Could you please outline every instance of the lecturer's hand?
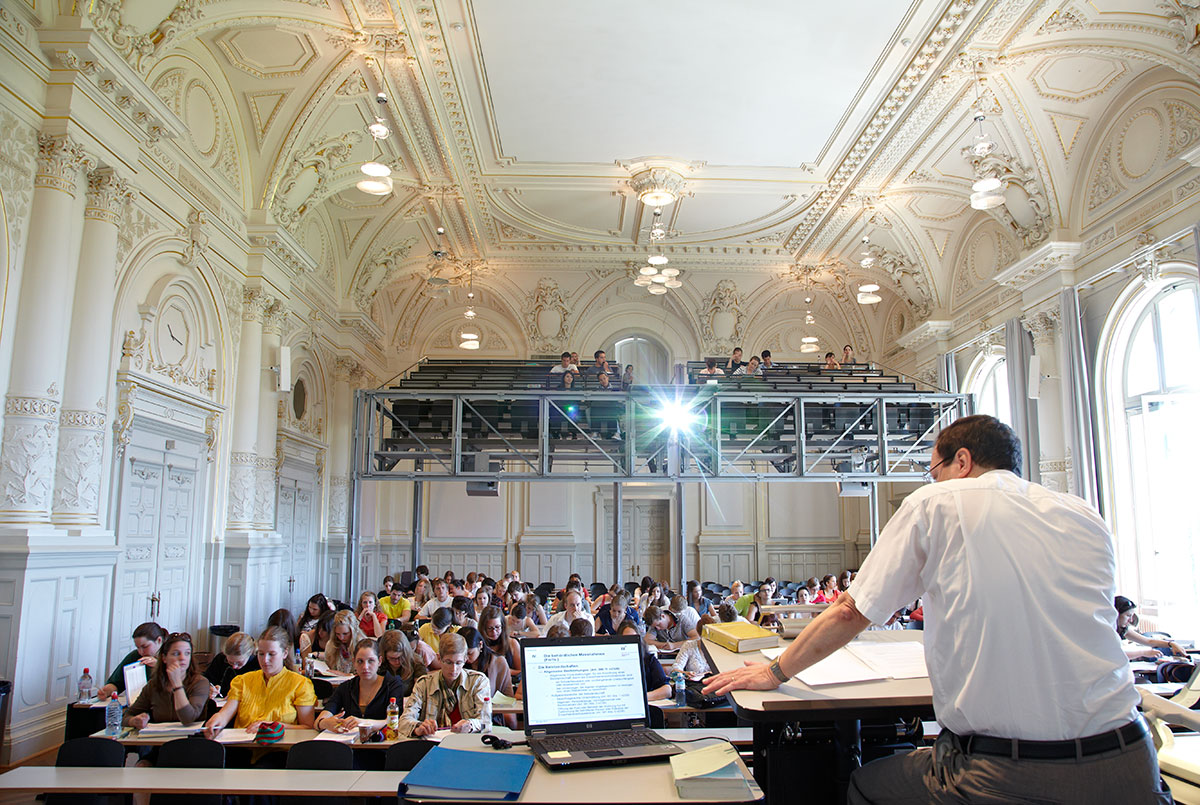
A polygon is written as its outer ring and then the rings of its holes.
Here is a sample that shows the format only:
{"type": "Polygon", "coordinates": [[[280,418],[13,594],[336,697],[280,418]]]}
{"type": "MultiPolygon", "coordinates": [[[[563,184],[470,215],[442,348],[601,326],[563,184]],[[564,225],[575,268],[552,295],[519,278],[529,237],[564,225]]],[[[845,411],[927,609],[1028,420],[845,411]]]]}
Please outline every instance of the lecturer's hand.
{"type": "Polygon", "coordinates": [[[703,690],[704,694],[722,695],[733,690],[772,690],[778,687],[779,682],[769,668],[769,664],[746,661],[745,667],[723,672],[707,679],[703,690]]]}

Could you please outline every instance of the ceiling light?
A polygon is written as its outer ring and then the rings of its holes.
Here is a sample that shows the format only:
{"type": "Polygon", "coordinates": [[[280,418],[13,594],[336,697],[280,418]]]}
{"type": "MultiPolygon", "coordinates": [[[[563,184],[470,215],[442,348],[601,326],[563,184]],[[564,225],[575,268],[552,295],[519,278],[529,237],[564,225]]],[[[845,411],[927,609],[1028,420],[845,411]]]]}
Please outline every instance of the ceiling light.
{"type": "Polygon", "coordinates": [[[381,118],[376,117],[374,122],[370,124],[367,128],[372,137],[378,140],[386,139],[390,134],[390,130],[381,118]]]}
{"type": "Polygon", "coordinates": [[[648,276],[640,276],[635,278],[633,282],[634,285],[640,287],[648,287],[653,284],[651,278],[648,276]]]}
{"type": "Polygon", "coordinates": [[[652,266],[658,266],[665,265],[670,261],[665,255],[659,254],[655,255],[652,255],[647,258],[647,262],[652,266]]]}
{"type": "Polygon", "coordinates": [[[651,265],[639,267],[639,274],[649,277],[654,275],[658,273],[658,269],[651,265]]]}
{"type": "Polygon", "coordinates": [[[388,166],[382,163],[374,161],[365,162],[361,167],[361,172],[367,176],[381,178],[390,176],[392,170],[388,166]]]}
{"type": "Polygon", "coordinates": [[[871,305],[879,303],[883,299],[879,295],[874,293],[862,292],[857,295],[857,300],[859,304],[866,305],[871,305]]]}
{"type": "Polygon", "coordinates": [[[477,340],[463,340],[459,345],[460,349],[473,350],[478,350],[480,347],[480,342],[477,340]]]}
{"type": "Polygon", "coordinates": [[[684,181],[682,176],[669,168],[660,167],[643,170],[633,175],[630,181],[630,185],[642,203],[651,207],[660,207],[673,203],[682,193],[684,181]]]}
{"type": "Polygon", "coordinates": [[[986,210],[995,208],[1005,203],[1005,198],[1003,194],[997,191],[989,192],[976,192],[971,194],[970,199],[970,205],[973,209],[980,210],[986,210]]]}
{"type": "Polygon", "coordinates": [[[474,319],[477,315],[476,311],[470,306],[464,313],[464,317],[468,319],[474,319]]]}
{"type": "Polygon", "coordinates": [[[972,191],[979,193],[989,193],[1000,189],[1002,184],[1000,179],[996,177],[985,177],[979,179],[972,184],[972,191]]]}
{"type": "Polygon", "coordinates": [[[649,292],[654,295],[661,295],[667,293],[667,288],[660,284],[652,284],[648,289],[649,292]]]}
{"type": "Polygon", "coordinates": [[[679,269],[669,267],[661,269],[659,273],[665,276],[670,277],[677,277],[680,273],[679,269]]]}
{"type": "Polygon", "coordinates": [[[866,283],[858,287],[858,291],[861,293],[873,293],[879,290],[880,286],[874,283],[866,283]]]}
{"type": "Polygon", "coordinates": [[[663,283],[664,287],[669,288],[677,288],[682,287],[683,283],[681,281],[672,278],[663,283]]]}
{"type": "MultiPolygon", "coordinates": [[[[985,114],[979,113],[973,118],[978,127],[978,133],[974,136],[970,150],[973,155],[979,157],[987,156],[996,150],[996,144],[984,131],[983,124],[986,119],[985,114]]],[[[978,87],[977,89],[977,103],[978,101],[978,87]]]]}
{"type": "Polygon", "coordinates": [[[801,342],[805,344],[814,344],[818,342],[818,337],[812,336],[806,336],[801,338],[801,342]]]}
{"type": "Polygon", "coordinates": [[[815,317],[811,314],[806,314],[805,319],[805,325],[811,325],[815,324],[815,317]]]}
{"type": "Polygon", "coordinates": [[[665,283],[670,279],[666,275],[660,274],[656,274],[650,278],[653,283],[665,283]]]}
{"type": "Polygon", "coordinates": [[[356,183],[356,187],[363,192],[373,195],[382,196],[387,195],[392,192],[393,185],[390,177],[386,177],[378,178],[364,178],[356,183]]]}
{"type": "Polygon", "coordinates": [[[479,341],[479,334],[470,328],[465,328],[460,334],[460,338],[465,341],[472,340],[479,341]]]}
{"type": "Polygon", "coordinates": [[[814,343],[810,343],[806,344],[803,344],[800,349],[800,353],[813,353],[818,351],[818,346],[814,343]]]}
{"type": "Polygon", "coordinates": [[[860,266],[863,268],[870,268],[875,262],[875,257],[871,255],[867,255],[860,260],[860,266]]]}

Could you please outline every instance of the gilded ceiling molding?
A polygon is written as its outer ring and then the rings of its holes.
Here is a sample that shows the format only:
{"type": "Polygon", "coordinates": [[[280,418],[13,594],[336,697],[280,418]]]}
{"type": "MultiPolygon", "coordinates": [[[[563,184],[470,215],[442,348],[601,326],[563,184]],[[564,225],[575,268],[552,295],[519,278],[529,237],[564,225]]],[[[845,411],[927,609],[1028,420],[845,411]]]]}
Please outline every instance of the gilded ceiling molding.
{"type": "Polygon", "coordinates": [[[1035,172],[1026,166],[1016,157],[997,152],[982,157],[972,154],[969,148],[964,148],[961,153],[971,166],[975,178],[997,178],[1001,180],[1003,188],[1016,187],[1023,192],[1034,217],[1030,223],[1023,224],[1016,220],[1005,204],[987,211],[989,215],[1005,226],[1018,238],[1025,248],[1034,248],[1047,240],[1054,226],[1049,202],[1035,172]]]}
{"type": "Polygon", "coordinates": [[[571,312],[567,305],[567,295],[563,293],[555,280],[545,277],[538,280],[536,287],[526,298],[524,322],[525,332],[533,352],[549,353],[560,350],[566,347],[570,332],[569,321],[571,312]]]}
{"type": "Polygon", "coordinates": [[[702,345],[706,354],[722,354],[730,352],[734,346],[740,346],[745,336],[746,315],[743,309],[743,301],[733,280],[723,279],[717,283],[713,291],[703,299],[700,316],[702,345]]]}
{"type": "Polygon", "coordinates": [[[172,10],[152,31],[138,34],[133,26],[126,24],[122,18],[122,0],[90,0],[87,13],[92,24],[130,65],[143,75],[147,74],[160,56],[174,47],[178,36],[182,30],[196,24],[204,15],[200,0],[181,0],[172,10]]]}
{"type": "Polygon", "coordinates": [[[411,236],[380,250],[361,270],[352,288],[352,298],[357,307],[364,312],[368,312],[378,291],[390,285],[398,276],[403,268],[404,262],[412,248],[418,242],[418,238],[411,236]]]}
{"type": "Polygon", "coordinates": [[[303,148],[296,151],[287,168],[272,199],[271,210],[277,221],[294,233],[301,219],[324,195],[337,168],[346,163],[355,147],[367,136],[360,130],[352,130],[339,135],[318,137],[303,148]],[[290,198],[302,174],[310,169],[316,174],[317,180],[313,188],[303,198],[295,199],[290,198]]]}
{"type": "Polygon", "coordinates": [[[1159,0],[1159,6],[1164,12],[1172,27],[1176,32],[1179,38],[1177,48],[1180,52],[1194,57],[1200,47],[1200,5],[1194,0],[1159,0]]]}

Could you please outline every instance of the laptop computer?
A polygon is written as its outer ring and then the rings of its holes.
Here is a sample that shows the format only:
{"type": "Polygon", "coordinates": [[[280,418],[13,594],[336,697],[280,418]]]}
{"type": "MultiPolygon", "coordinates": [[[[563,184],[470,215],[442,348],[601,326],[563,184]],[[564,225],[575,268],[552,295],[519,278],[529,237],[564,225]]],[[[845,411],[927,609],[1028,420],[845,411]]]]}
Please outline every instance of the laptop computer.
{"type": "Polygon", "coordinates": [[[552,770],[662,760],[683,751],[649,728],[649,709],[645,689],[642,640],[636,635],[613,637],[546,639],[521,640],[525,734],[536,759],[552,770]]]}

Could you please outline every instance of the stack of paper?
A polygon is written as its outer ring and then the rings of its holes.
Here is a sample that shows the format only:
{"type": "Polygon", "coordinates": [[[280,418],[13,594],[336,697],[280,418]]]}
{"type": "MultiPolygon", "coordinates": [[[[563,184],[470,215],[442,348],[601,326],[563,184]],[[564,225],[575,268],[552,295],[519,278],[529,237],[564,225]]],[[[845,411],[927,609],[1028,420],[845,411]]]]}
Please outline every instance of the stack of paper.
{"type": "Polygon", "coordinates": [[[708,800],[750,798],[750,784],[740,766],[735,748],[730,743],[720,742],[670,757],[670,761],[678,795],[682,799],[704,799],[708,800]]]}
{"type": "MultiPolygon", "coordinates": [[[[890,679],[911,679],[928,677],[923,644],[918,641],[855,641],[797,674],[796,678],[812,687],[826,685],[890,679]]],[[[770,659],[774,659],[783,653],[783,648],[762,650],[763,655],[770,659]]]]}
{"type": "Polygon", "coordinates": [[[187,725],[177,722],[162,722],[149,724],[137,732],[140,738],[170,738],[191,736],[203,730],[203,722],[198,722],[187,725]]]}

